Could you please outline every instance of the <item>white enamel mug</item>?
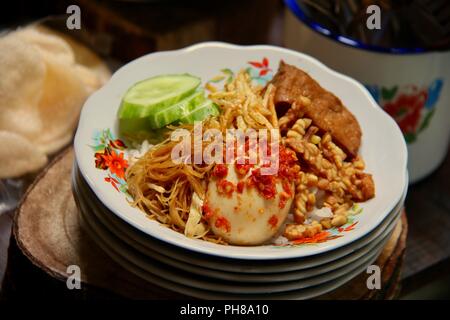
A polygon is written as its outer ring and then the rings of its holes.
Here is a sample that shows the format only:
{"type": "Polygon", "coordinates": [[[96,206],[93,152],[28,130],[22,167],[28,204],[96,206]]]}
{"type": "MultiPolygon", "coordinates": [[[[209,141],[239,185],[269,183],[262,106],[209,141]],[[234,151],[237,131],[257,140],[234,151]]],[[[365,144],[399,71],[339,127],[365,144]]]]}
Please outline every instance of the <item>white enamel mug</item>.
{"type": "Polygon", "coordinates": [[[351,39],[331,34],[328,30],[307,21],[301,9],[292,1],[285,1],[287,5],[286,13],[284,39],[286,47],[308,54],[318,59],[331,68],[348,75],[363,83],[381,107],[395,119],[400,127],[408,144],[408,168],[411,184],[425,177],[438,167],[444,159],[448,149],[450,134],[450,51],[436,52],[429,52],[419,49],[406,50],[400,49],[385,49],[366,46],[351,39]]]}

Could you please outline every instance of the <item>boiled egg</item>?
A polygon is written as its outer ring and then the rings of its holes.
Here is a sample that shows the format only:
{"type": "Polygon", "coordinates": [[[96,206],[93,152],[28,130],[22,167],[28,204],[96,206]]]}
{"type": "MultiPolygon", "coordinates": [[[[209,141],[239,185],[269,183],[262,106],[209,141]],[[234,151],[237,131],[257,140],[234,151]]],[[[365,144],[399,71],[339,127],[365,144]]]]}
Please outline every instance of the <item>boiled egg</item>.
{"type": "Polygon", "coordinates": [[[274,180],[275,194],[272,198],[264,197],[260,190],[254,185],[249,187],[246,182],[251,174],[252,169],[244,176],[239,175],[236,171],[234,164],[222,165],[223,176],[219,178],[213,177],[209,180],[207,190],[205,201],[208,209],[208,221],[214,234],[221,237],[230,244],[239,245],[259,245],[266,242],[279,233],[281,227],[284,223],[292,205],[294,187],[292,182],[288,182],[283,185],[283,182],[278,179],[274,180]],[[286,196],[286,188],[292,190],[289,197],[286,196]]]}

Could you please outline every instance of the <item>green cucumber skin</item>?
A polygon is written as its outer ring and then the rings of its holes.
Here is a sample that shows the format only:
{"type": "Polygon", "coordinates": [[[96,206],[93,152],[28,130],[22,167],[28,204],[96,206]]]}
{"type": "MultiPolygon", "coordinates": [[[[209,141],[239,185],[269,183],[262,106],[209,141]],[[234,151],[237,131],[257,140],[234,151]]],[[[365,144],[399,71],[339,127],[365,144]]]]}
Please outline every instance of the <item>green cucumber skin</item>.
{"type": "Polygon", "coordinates": [[[190,96],[181,101],[176,104],[162,110],[148,117],[148,121],[150,128],[154,129],[158,129],[163,127],[180,119],[187,115],[194,110],[200,105],[204,103],[205,99],[203,90],[196,92],[190,96]]]}
{"type": "Polygon", "coordinates": [[[204,90],[198,88],[201,82],[200,78],[187,74],[180,74],[176,75],[164,75],[158,76],[141,81],[132,86],[126,93],[118,112],[119,130],[124,136],[135,137],[141,137],[146,136],[152,140],[158,140],[162,139],[164,127],[172,123],[191,123],[202,120],[209,116],[216,116],[220,114],[219,108],[211,101],[206,98],[204,90]],[[170,86],[173,83],[173,90],[172,92],[170,86]],[[130,90],[135,90],[129,96],[130,90]],[[128,94],[128,101],[126,98],[128,94]],[[135,105],[133,101],[137,102],[135,105]]]}
{"type": "Polygon", "coordinates": [[[196,121],[201,121],[208,117],[209,116],[217,116],[221,113],[220,112],[216,104],[215,105],[212,101],[208,100],[203,105],[199,106],[188,115],[184,117],[179,120],[179,123],[190,124],[194,123],[196,121]]]}
{"type": "Polygon", "coordinates": [[[128,141],[136,141],[141,142],[145,140],[152,144],[157,144],[161,142],[166,139],[170,131],[169,129],[165,128],[157,129],[153,129],[149,130],[147,126],[147,129],[143,130],[133,131],[125,131],[121,129],[119,132],[121,137],[125,138],[127,142],[128,141]]]}
{"type": "Polygon", "coordinates": [[[126,134],[134,133],[138,132],[147,131],[150,129],[148,124],[148,120],[147,118],[131,119],[126,118],[120,119],[121,118],[118,119],[119,123],[119,131],[126,134]]]}
{"type": "Polygon", "coordinates": [[[118,111],[118,116],[120,119],[143,118],[149,116],[162,109],[170,106],[184,99],[194,93],[201,83],[201,79],[197,77],[193,76],[189,74],[181,74],[177,75],[163,75],[157,76],[143,80],[138,82],[128,89],[123,98],[120,107],[118,111]],[[126,100],[127,95],[129,94],[131,90],[135,90],[135,87],[145,82],[153,81],[157,81],[160,79],[168,78],[171,77],[186,77],[187,81],[193,82],[189,86],[188,90],[181,91],[166,99],[155,103],[153,101],[158,99],[153,99],[152,103],[145,106],[127,101],[126,100]]]}

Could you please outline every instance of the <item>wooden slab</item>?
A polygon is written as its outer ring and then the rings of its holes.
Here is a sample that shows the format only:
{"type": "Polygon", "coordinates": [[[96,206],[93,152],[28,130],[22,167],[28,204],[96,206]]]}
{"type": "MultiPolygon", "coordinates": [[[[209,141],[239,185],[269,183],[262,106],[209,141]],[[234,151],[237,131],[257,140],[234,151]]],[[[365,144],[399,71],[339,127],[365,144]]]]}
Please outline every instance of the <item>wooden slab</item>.
{"type": "Polygon", "coordinates": [[[15,217],[13,229],[18,246],[31,262],[55,278],[65,281],[68,275],[66,272],[69,265],[78,265],[82,271],[81,276],[82,283],[108,289],[118,294],[132,297],[136,290],[145,293],[141,298],[160,298],[176,296],[178,295],[152,286],[142,285],[143,281],[139,278],[128,272],[114,262],[96,246],[83,230],[80,225],[80,220],[71,190],[71,170],[74,156],[73,150],[69,149],[56,159],[34,183],[24,197],[15,217]]]}
{"type": "MultiPolygon", "coordinates": [[[[51,278],[65,281],[67,277],[66,269],[70,265],[78,265],[82,271],[82,287],[103,289],[112,296],[117,295],[137,299],[155,299],[184,298],[180,294],[152,285],[123,269],[98,248],[82,229],[71,189],[71,170],[74,156],[72,149],[68,149],[55,159],[51,165],[43,172],[29,189],[16,213],[13,230],[19,248],[27,258],[21,262],[29,260],[39,269],[44,270],[51,278]]],[[[403,259],[407,229],[406,219],[404,213],[402,219],[398,224],[391,238],[375,263],[382,268],[382,290],[368,290],[366,286],[367,273],[362,273],[349,283],[320,298],[325,299],[373,299],[392,298],[395,292],[398,292],[398,281],[403,259]]],[[[9,269],[10,278],[8,282],[14,284],[17,277],[27,277],[24,275],[9,269]]],[[[58,290],[64,290],[64,285],[60,285],[58,290]]],[[[104,291],[101,297],[106,297],[104,291]]],[[[10,269],[15,266],[7,266],[10,269]]]]}

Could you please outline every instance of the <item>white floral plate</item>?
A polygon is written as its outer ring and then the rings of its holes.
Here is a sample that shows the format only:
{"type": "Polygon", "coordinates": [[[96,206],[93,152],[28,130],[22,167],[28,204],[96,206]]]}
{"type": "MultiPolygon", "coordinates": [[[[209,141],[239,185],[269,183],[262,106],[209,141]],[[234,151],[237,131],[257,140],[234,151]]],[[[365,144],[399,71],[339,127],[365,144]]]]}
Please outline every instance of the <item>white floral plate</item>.
{"type": "MultiPolygon", "coordinates": [[[[89,196],[84,189],[83,184],[75,174],[72,181],[76,199],[84,204],[88,210],[86,213],[90,219],[95,220],[100,224],[97,228],[105,229],[114,237],[123,242],[126,246],[131,248],[142,254],[141,259],[150,258],[150,260],[156,260],[162,263],[191,273],[200,276],[205,276],[216,279],[240,282],[280,282],[298,280],[315,277],[323,274],[327,274],[322,280],[342,274],[358,261],[372,253],[375,249],[391,231],[399,217],[401,210],[397,210],[395,216],[389,224],[379,236],[365,246],[343,257],[315,267],[287,272],[283,272],[281,267],[274,273],[267,274],[261,273],[254,273],[252,274],[236,272],[237,267],[231,272],[207,268],[208,264],[208,256],[205,256],[203,261],[196,264],[191,261],[187,262],[174,259],[170,256],[171,251],[163,250],[154,250],[149,248],[134,240],[115,223],[110,220],[111,214],[106,214],[102,210],[89,196]],[[164,251],[167,255],[160,253],[164,251]]],[[[146,243],[151,242],[151,239],[147,239],[146,243]]],[[[230,269],[234,266],[229,265],[230,269]]]]}
{"type": "Polygon", "coordinates": [[[336,249],[346,245],[364,236],[379,225],[399,201],[407,181],[406,174],[407,151],[403,137],[396,123],[378,106],[364,87],[354,80],[331,70],[312,57],[286,49],[269,46],[255,46],[243,47],[220,43],[202,43],[181,50],[149,54],[131,62],[117,71],[106,85],[87,100],[82,110],[74,144],[77,163],[84,178],[104,205],[122,219],[147,234],[175,246],[205,254],[237,259],[264,260],[297,258],[306,257],[336,249]],[[208,81],[223,81],[234,72],[248,66],[254,82],[265,83],[275,72],[281,59],[306,71],[324,87],[338,96],[357,118],[363,131],[362,145],[360,152],[366,163],[367,171],[373,174],[376,187],[376,197],[360,205],[364,212],[358,216],[350,232],[339,234],[332,230],[330,236],[315,246],[296,245],[281,247],[269,245],[249,247],[223,246],[200,240],[188,238],[149,219],[137,209],[130,206],[126,198],[126,183],[122,178],[124,174],[114,168],[96,168],[96,153],[107,147],[112,149],[117,161],[123,161],[123,144],[118,140],[116,115],[122,96],[131,85],[140,80],[159,74],[182,73],[187,72],[201,77],[204,83],[208,81]]]}
{"type": "MultiPolygon", "coordinates": [[[[95,236],[95,232],[88,224],[86,220],[82,218],[82,220],[85,225],[85,229],[90,235],[96,239],[98,244],[104,252],[108,254],[113,260],[127,270],[142,278],[142,279],[167,290],[201,299],[234,300],[243,299],[260,300],[269,299],[296,300],[313,298],[329,292],[339,287],[352,279],[368,267],[364,265],[339,278],[322,285],[295,291],[267,294],[253,294],[225,293],[203,289],[199,289],[186,285],[167,280],[151,273],[123,257],[114,250],[111,245],[103,241],[95,236]]],[[[375,256],[367,265],[370,265],[376,258],[375,256]]]]}
{"type": "MultiPolygon", "coordinates": [[[[324,286],[342,277],[357,276],[356,270],[360,270],[365,268],[376,259],[384,245],[391,235],[393,228],[390,228],[378,244],[369,252],[364,256],[345,266],[332,271],[309,278],[290,281],[286,282],[264,283],[242,283],[229,280],[225,281],[201,275],[192,274],[183,269],[184,265],[173,267],[144,255],[138,252],[132,247],[119,240],[111,231],[103,227],[90,208],[78,198],[77,201],[84,223],[83,224],[92,239],[114,260],[120,263],[122,258],[131,264],[126,268],[132,272],[137,268],[144,271],[149,275],[157,278],[163,281],[173,282],[177,285],[186,286],[194,289],[209,290],[212,292],[224,294],[232,294],[239,293],[239,296],[254,294],[259,295],[278,294],[296,290],[298,294],[313,287],[324,286]]],[[[277,278],[277,273],[272,276],[277,278]]],[[[151,281],[156,284],[159,282],[151,281]]]]}
{"type": "Polygon", "coordinates": [[[89,209],[88,213],[93,214],[100,224],[116,237],[142,254],[172,266],[181,268],[192,273],[220,279],[247,282],[277,282],[304,279],[335,270],[350,264],[371,252],[393,228],[402,211],[406,194],[406,188],[401,200],[396,207],[376,229],[359,240],[331,252],[302,259],[272,261],[263,263],[255,260],[242,260],[219,258],[213,256],[196,254],[188,251],[182,252],[176,248],[168,245],[153,238],[128,225],[106,209],[91,192],[83,178],[79,174],[75,162],[72,177],[74,193],[79,202],[83,202],[89,209]]]}
{"type": "Polygon", "coordinates": [[[114,252],[147,272],[165,279],[199,288],[208,288],[214,291],[228,292],[257,293],[278,292],[301,289],[326,283],[347,274],[360,266],[365,265],[375,257],[379,252],[395,226],[400,215],[397,215],[393,222],[376,241],[369,244],[362,254],[357,254],[355,259],[344,258],[342,263],[338,261],[333,261],[327,264],[312,269],[308,269],[297,272],[289,272],[287,277],[282,273],[274,273],[267,275],[258,274],[254,275],[222,272],[184,263],[165,257],[157,252],[144,252],[138,249],[134,243],[128,243],[118,236],[110,226],[106,226],[99,218],[98,209],[90,207],[79,191],[77,195],[77,202],[83,214],[93,232],[90,236],[97,242],[102,241],[108,243],[114,252]]]}

